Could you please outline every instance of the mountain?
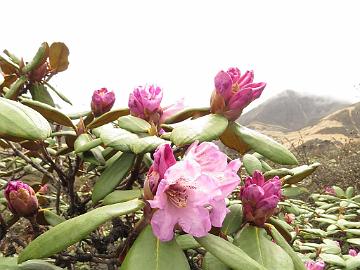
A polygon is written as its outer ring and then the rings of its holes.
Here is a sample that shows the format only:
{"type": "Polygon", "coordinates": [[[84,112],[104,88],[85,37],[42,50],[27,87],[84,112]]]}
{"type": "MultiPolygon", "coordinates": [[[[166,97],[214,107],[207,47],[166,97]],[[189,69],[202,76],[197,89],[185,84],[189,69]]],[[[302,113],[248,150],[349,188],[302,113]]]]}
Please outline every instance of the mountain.
{"type": "Polygon", "coordinates": [[[287,90],[268,100],[257,107],[241,116],[238,123],[255,128],[260,125],[261,129],[279,131],[284,132],[295,131],[314,124],[322,118],[350,104],[345,102],[320,96],[310,95],[304,95],[291,90],[287,90]]]}

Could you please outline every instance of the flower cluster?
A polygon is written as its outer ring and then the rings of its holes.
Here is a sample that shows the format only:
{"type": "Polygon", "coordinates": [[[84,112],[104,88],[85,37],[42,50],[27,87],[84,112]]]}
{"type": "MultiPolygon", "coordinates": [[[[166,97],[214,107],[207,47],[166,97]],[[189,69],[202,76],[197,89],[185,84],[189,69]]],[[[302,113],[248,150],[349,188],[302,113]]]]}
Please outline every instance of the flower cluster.
{"type": "Polygon", "coordinates": [[[38,207],[38,201],[35,194],[34,190],[28,185],[20,181],[10,181],[7,186],[5,190],[4,194],[7,200],[9,209],[16,215],[23,217],[28,217],[33,215],[37,213],[38,207]]]}
{"type": "Polygon", "coordinates": [[[156,192],[154,198],[148,201],[151,207],[156,210],[152,217],[151,222],[154,234],[162,241],[168,241],[173,238],[174,228],[177,224],[184,231],[194,236],[199,237],[205,236],[211,228],[211,226],[220,227],[228,211],[226,207],[225,199],[234,189],[239,184],[240,180],[237,172],[241,165],[239,159],[227,163],[227,156],[219,150],[215,144],[208,142],[199,143],[195,142],[189,148],[184,158],[180,161],[176,161],[168,144],[161,145],[157,150],[155,154],[155,160],[150,170],[146,181],[152,192],[156,192]]]}
{"type": "Polygon", "coordinates": [[[236,120],[241,114],[244,108],[250,104],[251,102],[260,97],[261,94],[266,85],[264,82],[254,83],[254,71],[246,71],[243,75],[238,68],[231,67],[227,72],[221,71],[217,74],[214,81],[215,83],[215,89],[211,97],[211,112],[221,114],[228,118],[230,120],[236,120]]]}
{"type": "Polygon", "coordinates": [[[243,210],[246,221],[254,224],[258,226],[263,226],[267,219],[272,216],[274,212],[281,197],[281,183],[278,176],[275,177],[266,181],[264,177],[261,172],[255,171],[252,177],[247,177],[245,181],[245,185],[241,188],[240,195],[243,205],[243,210]]]}
{"type": "Polygon", "coordinates": [[[312,261],[307,261],[305,264],[306,269],[309,270],[321,270],[325,269],[325,263],[322,261],[316,261],[318,262],[312,261]]]}

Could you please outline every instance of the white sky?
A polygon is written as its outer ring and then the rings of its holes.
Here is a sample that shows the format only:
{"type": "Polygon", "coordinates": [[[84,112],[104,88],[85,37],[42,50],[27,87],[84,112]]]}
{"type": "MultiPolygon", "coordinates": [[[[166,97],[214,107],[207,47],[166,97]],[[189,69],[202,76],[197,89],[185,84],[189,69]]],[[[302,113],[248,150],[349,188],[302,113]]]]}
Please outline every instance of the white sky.
{"type": "Polygon", "coordinates": [[[164,89],[164,105],[184,96],[188,105],[207,106],[213,86],[213,78],[219,70],[237,65],[241,70],[251,69],[255,70],[255,81],[265,81],[268,85],[261,100],[287,89],[346,99],[354,102],[360,100],[360,90],[353,87],[360,83],[360,2],[347,0],[338,1],[324,0],[230,1],[172,0],[156,1],[49,1],[1,1],[1,28],[0,49],[8,49],[29,61],[42,41],[64,41],[70,49],[70,64],[69,69],[53,78],[52,83],[70,97],[79,110],[88,108],[93,90],[103,87],[116,91],[118,106],[126,106],[129,92],[138,85],[155,83],[164,89]]]}

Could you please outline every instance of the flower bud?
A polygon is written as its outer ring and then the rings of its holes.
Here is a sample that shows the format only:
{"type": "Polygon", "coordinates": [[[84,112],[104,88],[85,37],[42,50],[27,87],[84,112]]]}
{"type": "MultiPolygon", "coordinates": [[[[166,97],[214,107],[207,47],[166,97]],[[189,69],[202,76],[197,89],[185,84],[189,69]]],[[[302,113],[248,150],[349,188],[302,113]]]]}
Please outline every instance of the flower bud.
{"type": "Polygon", "coordinates": [[[28,217],[33,215],[37,213],[38,205],[38,201],[35,194],[34,190],[28,185],[20,181],[10,181],[7,186],[4,193],[7,200],[9,209],[16,215],[24,217],[28,217]]]}
{"type": "Polygon", "coordinates": [[[157,124],[159,122],[162,112],[160,105],[163,95],[162,89],[157,86],[151,85],[149,86],[140,86],[134,89],[134,91],[130,94],[128,104],[130,110],[130,114],[148,121],[151,121],[157,124]]]}
{"type": "Polygon", "coordinates": [[[333,187],[328,186],[324,188],[326,189],[324,190],[326,194],[336,196],[336,193],[333,187]]]}
{"type": "Polygon", "coordinates": [[[154,162],[150,168],[146,177],[144,188],[144,193],[147,199],[151,198],[156,192],[159,183],[164,177],[166,170],[177,162],[173,154],[173,152],[169,144],[163,144],[158,147],[154,154],[154,162]]]}
{"type": "Polygon", "coordinates": [[[277,176],[272,179],[265,181],[265,179],[261,172],[255,171],[252,177],[247,177],[245,181],[245,186],[241,187],[240,193],[240,197],[242,201],[243,205],[243,210],[246,221],[254,224],[258,226],[263,226],[267,219],[272,216],[274,212],[281,197],[281,182],[277,176]]]}
{"type": "Polygon", "coordinates": [[[115,95],[113,91],[109,92],[106,88],[102,88],[99,90],[95,90],[93,94],[91,103],[91,107],[93,114],[97,117],[111,110],[111,109],[115,102],[115,95]]]}
{"type": "Polygon", "coordinates": [[[312,261],[307,261],[305,264],[306,269],[309,270],[321,270],[325,269],[325,263],[322,261],[316,261],[318,262],[312,261]]]}
{"type": "Polygon", "coordinates": [[[211,103],[211,112],[221,114],[233,121],[237,119],[241,114],[244,108],[250,104],[251,102],[260,97],[261,94],[267,83],[262,82],[258,83],[253,83],[254,75],[253,71],[246,71],[242,76],[238,68],[229,68],[227,72],[221,71],[217,74],[214,81],[215,85],[215,89],[213,92],[210,103],[211,103]]]}
{"type": "Polygon", "coordinates": [[[48,62],[44,62],[44,63],[32,71],[31,72],[29,76],[30,80],[37,82],[40,82],[46,75],[49,71],[49,69],[48,62]]]}

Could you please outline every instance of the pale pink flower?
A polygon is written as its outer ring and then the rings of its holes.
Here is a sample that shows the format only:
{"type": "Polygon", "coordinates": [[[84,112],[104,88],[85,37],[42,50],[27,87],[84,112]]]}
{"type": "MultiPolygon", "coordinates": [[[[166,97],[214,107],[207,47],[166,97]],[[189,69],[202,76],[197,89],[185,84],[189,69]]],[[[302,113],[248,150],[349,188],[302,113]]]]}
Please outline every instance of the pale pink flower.
{"type": "Polygon", "coordinates": [[[168,241],[172,239],[174,228],[177,224],[186,232],[194,236],[199,237],[205,236],[211,228],[211,226],[221,227],[224,218],[227,212],[225,203],[225,199],[240,182],[237,172],[240,166],[240,160],[234,160],[228,164],[225,154],[221,153],[217,146],[212,143],[206,142],[199,144],[196,141],[189,149],[184,159],[169,167],[164,174],[164,178],[160,180],[154,199],[149,201],[151,208],[157,208],[151,220],[151,224],[155,235],[162,241],[168,241]]]}
{"type": "Polygon", "coordinates": [[[349,249],[349,255],[355,257],[359,254],[358,253],[355,249],[349,249]]]}
{"type": "Polygon", "coordinates": [[[309,270],[321,270],[325,269],[325,263],[322,261],[317,261],[317,262],[310,260],[312,261],[307,261],[305,264],[306,269],[309,270]]]}
{"type": "Polygon", "coordinates": [[[227,72],[221,71],[217,74],[214,80],[215,86],[211,99],[211,112],[221,114],[233,121],[237,119],[241,114],[244,108],[257,98],[259,98],[266,85],[264,82],[254,83],[254,71],[246,71],[242,76],[239,69],[232,67],[227,72]]]}

